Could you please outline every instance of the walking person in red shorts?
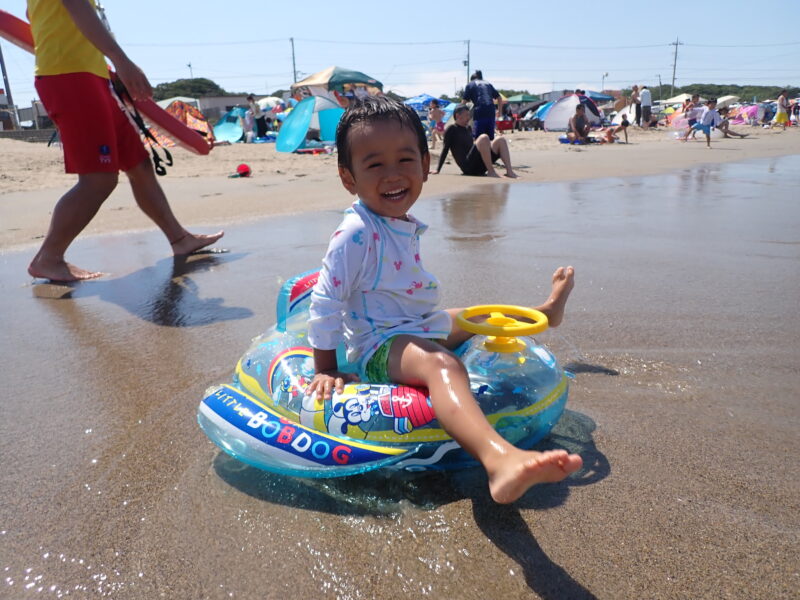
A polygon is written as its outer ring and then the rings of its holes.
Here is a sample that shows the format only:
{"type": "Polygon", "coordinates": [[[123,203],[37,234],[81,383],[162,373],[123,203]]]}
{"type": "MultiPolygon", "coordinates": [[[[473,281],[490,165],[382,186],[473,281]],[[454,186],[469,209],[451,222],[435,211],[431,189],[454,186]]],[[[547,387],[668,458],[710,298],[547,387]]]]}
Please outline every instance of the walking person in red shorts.
{"type": "Polygon", "coordinates": [[[110,89],[109,74],[104,56],[111,60],[120,79],[133,99],[140,100],[152,97],[152,89],[144,73],[129,59],[110,34],[97,14],[94,0],[28,0],[28,13],[35,45],[36,65],[36,89],[50,116],[59,130],[63,148],[66,172],[78,174],[78,183],[61,197],[54,209],[49,228],[41,247],[28,267],[30,276],[61,282],[84,280],[99,277],[102,273],[89,271],[66,262],[64,253],[73,241],[89,223],[117,185],[119,172],[127,174],[137,205],[163,231],[175,255],[189,254],[213,243],[223,236],[223,231],[208,235],[192,234],[181,225],[173,214],[137,132],[119,106],[110,89]]]}

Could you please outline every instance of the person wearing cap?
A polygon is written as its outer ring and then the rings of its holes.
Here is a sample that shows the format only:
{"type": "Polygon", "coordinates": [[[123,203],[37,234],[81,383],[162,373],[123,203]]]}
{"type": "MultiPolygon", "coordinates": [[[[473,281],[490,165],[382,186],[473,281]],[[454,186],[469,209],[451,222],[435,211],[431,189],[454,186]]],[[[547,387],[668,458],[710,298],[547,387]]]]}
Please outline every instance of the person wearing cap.
{"type": "Polygon", "coordinates": [[[35,52],[36,89],[51,118],[59,130],[64,156],[66,172],[78,174],[78,182],[60,198],[53,211],[48,231],[40,248],[29,265],[28,272],[33,277],[59,282],[70,282],[97,278],[103,273],[89,271],[66,262],[65,253],[74,240],[90,222],[117,185],[119,171],[126,173],[138,206],[165,234],[174,255],[186,255],[208,246],[223,236],[223,231],[208,235],[194,234],[186,230],[173,214],[137,132],[112,95],[105,56],[111,60],[121,81],[134,101],[152,98],[152,88],[144,73],[132,62],[118,45],[97,14],[95,0],[28,0],[27,5],[35,52]]]}

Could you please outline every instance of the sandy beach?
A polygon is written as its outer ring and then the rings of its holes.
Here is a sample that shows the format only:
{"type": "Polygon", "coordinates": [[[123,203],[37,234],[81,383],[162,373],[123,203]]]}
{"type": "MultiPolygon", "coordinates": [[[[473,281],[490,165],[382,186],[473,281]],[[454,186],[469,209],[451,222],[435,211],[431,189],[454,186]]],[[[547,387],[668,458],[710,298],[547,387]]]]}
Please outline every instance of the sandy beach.
{"type": "Polygon", "coordinates": [[[800,133],[745,128],[749,138],[680,144],[661,132],[631,132],[629,145],[579,148],[556,144],[554,133],[528,132],[508,135],[519,181],[462,177],[452,163],[430,178],[414,213],[431,227],[423,239],[426,266],[440,278],[446,307],[491,302],[529,305],[545,298],[554,267],[575,264],[576,283],[563,326],[540,337],[574,375],[566,413],[542,447],[580,452],[585,467],[563,483],[537,486],[512,506],[493,504],[482,472],[387,477],[377,473],[340,480],[299,480],[265,473],[232,460],[210,442],[196,424],[196,408],[208,387],[228,380],[250,340],[274,322],[276,293],[285,279],[317,265],[349,196],[337,181],[335,156],[278,155],[269,144],[216,147],[208,158],[174,150],[175,165],[162,180],[178,218],[199,232],[225,226],[222,251],[173,260],[163,237],[138,211],[124,182],[67,254],[72,263],[109,274],[97,280],[64,286],[31,281],[25,269],[48,224],[51,207],[73,179],[62,173],[60,149],[0,139],[0,358],[7,393],[0,420],[0,598],[155,598],[486,599],[794,599],[800,586],[800,440],[799,436],[800,276],[800,133]],[[242,161],[252,166],[251,179],[228,179],[242,161]]]}
{"type": "MultiPolygon", "coordinates": [[[[178,217],[186,224],[211,227],[271,216],[339,209],[349,204],[350,197],[338,181],[335,155],[306,155],[277,153],[273,144],[238,144],[216,147],[206,158],[179,148],[171,148],[175,164],[160,180],[178,217]],[[251,166],[253,177],[246,179],[228,179],[241,162],[251,166]]],[[[664,173],[701,164],[720,163],[800,153],[800,136],[798,132],[743,127],[734,129],[751,135],[745,139],[714,140],[712,151],[701,140],[683,144],[674,139],[672,130],[646,131],[630,129],[630,143],[587,147],[557,144],[558,134],[545,132],[518,132],[507,134],[514,166],[521,178],[514,183],[561,181],[664,173]]],[[[0,139],[0,249],[35,243],[47,229],[50,211],[60,195],[74,183],[74,177],[64,173],[60,147],[0,139]]],[[[120,185],[83,235],[150,229],[152,224],[135,206],[128,185],[120,185]]],[[[489,179],[463,176],[450,157],[439,175],[431,175],[422,193],[429,198],[494,183],[489,179]]],[[[433,149],[431,164],[438,164],[439,151],[433,149]]]]}

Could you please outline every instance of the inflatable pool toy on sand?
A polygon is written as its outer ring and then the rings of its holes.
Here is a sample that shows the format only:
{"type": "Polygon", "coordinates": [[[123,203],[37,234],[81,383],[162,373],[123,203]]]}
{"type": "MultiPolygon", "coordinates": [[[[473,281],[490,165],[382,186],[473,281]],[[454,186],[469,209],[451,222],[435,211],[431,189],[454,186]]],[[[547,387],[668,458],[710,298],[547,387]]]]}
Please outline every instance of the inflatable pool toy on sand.
{"type": "MultiPolygon", "coordinates": [[[[253,466],[282,474],[307,477],[338,477],[383,468],[414,470],[458,468],[477,464],[439,425],[426,390],[389,383],[381,384],[358,383],[346,385],[342,393],[325,400],[305,396],[304,391],[314,376],[313,354],[306,335],[311,290],[318,279],[317,270],[296,276],[282,287],[277,304],[277,324],[255,340],[236,366],[232,383],[209,388],[198,409],[198,423],[211,440],[231,456],[253,466]]],[[[561,416],[568,397],[568,378],[552,354],[530,336],[547,329],[547,316],[531,309],[503,305],[471,307],[459,315],[459,325],[478,334],[457,350],[469,372],[472,390],[489,422],[505,438],[518,447],[529,448],[547,435],[561,416]],[[482,323],[466,320],[483,314],[490,316],[482,323]],[[534,322],[520,321],[512,316],[522,316],[534,322]]],[[[355,371],[345,361],[342,347],[337,352],[342,371],[355,371]]]]}

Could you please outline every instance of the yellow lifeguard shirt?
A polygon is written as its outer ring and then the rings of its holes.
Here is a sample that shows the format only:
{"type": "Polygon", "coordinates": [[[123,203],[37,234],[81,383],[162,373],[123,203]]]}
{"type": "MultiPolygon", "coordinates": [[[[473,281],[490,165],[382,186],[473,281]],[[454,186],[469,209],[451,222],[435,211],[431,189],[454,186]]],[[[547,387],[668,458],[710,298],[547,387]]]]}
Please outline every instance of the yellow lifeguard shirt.
{"type": "MultiPolygon", "coordinates": [[[[60,0],[28,0],[27,7],[35,48],[35,75],[53,75],[83,72],[92,73],[104,78],[109,78],[108,69],[103,55],[83,34],[76,25],[60,0]]],[[[94,8],[95,0],[86,0],[94,8]]]]}

